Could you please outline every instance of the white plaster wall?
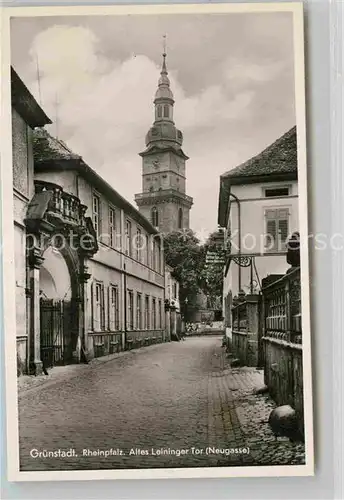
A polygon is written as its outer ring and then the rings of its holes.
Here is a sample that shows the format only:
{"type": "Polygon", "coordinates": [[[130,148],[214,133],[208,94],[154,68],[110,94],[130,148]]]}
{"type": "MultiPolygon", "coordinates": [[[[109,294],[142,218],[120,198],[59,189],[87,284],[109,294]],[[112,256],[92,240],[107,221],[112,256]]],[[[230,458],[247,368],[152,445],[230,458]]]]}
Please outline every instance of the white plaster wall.
{"type": "Polygon", "coordinates": [[[56,250],[51,247],[49,247],[43,255],[44,259],[40,273],[40,289],[42,292],[42,297],[48,299],[71,300],[71,283],[70,274],[64,257],[56,250]]]}
{"type": "Polygon", "coordinates": [[[26,295],[25,291],[26,287],[26,269],[25,246],[25,230],[15,224],[14,229],[14,238],[15,260],[15,273],[16,313],[16,336],[23,336],[27,335],[26,326],[26,295]]]}

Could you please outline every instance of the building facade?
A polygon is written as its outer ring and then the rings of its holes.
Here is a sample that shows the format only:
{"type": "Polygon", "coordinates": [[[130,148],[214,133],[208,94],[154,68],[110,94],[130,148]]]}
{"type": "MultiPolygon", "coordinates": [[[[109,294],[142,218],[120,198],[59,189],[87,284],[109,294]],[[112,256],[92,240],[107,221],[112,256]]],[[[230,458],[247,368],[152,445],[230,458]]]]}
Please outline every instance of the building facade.
{"type": "Polygon", "coordinates": [[[14,247],[15,251],[14,260],[15,264],[16,322],[17,366],[18,374],[28,373],[30,360],[34,357],[34,330],[31,323],[31,313],[33,306],[31,291],[31,283],[34,277],[34,266],[29,261],[26,249],[27,236],[26,215],[29,203],[34,194],[34,169],[33,146],[33,129],[51,123],[49,119],[25,86],[12,67],[11,72],[12,125],[13,190],[14,224],[14,247]]]}
{"type": "Polygon", "coordinates": [[[146,136],[146,149],[140,153],[142,160],[142,192],[135,195],[135,200],[141,213],[162,233],[167,233],[177,230],[189,229],[189,215],[193,200],[186,192],[186,162],[188,158],[182,149],[183,135],[176,127],[173,119],[174,99],[170,86],[166,64],[166,56],[164,52],[162,67],[154,101],[155,113],[155,121],[146,136]]]}
{"type": "Polygon", "coordinates": [[[263,279],[271,275],[283,275],[288,267],[286,259],[287,250],[286,243],[289,236],[299,229],[298,199],[296,127],[294,127],[261,153],[252,159],[221,176],[220,187],[218,222],[225,230],[229,256],[225,264],[223,296],[226,326],[231,326],[231,311],[233,298],[241,294],[260,294],[263,279]]]}
{"type": "MultiPolygon", "coordinates": [[[[72,351],[76,351],[76,357],[80,359],[84,356],[88,358],[97,357],[133,347],[164,340],[165,316],[164,310],[165,286],[163,246],[158,231],[129,202],[122,197],[79,157],[69,150],[64,143],[53,138],[42,129],[36,132],[35,145],[35,179],[36,191],[59,193],[64,200],[69,196],[72,204],[79,204],[83,211],[96,245],[92,245],[86,236],[82,243],[84,247],[79,252],[89,251],[87,257],[83,262],[83,275],[84,289],[82,299],[84,312],[79,334],[79,345],[74,341],[72,351]],[[83,333],[81,342],[81,329],[83,333]]],[[[57,282],[61,279],[62,273],[57,262],[63,260],[57,244],[57,248],[49,247],[46,260],[43,265],[44,277],[41,281],[41,293],[45,300],[64,301],[73,299],[73,280],[80,281],[80,275],[77,268],[68,271],[65,266],[63,285],[58,292],[57,282]]],[[[69,205],[65,201],[57,208],[72,218],[69,205]]],[[[68,237],[65,244],[69,249],[71,245],[68,237]]],[[[77,294],[75,300],[80,300],[77,294]]]]}

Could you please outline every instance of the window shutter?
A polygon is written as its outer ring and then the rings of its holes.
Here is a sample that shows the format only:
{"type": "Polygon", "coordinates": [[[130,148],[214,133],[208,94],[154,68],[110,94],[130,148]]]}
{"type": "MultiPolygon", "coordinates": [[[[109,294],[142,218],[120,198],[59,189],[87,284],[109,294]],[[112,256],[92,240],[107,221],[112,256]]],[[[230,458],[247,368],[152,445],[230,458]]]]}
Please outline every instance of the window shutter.
{"type": "Polygon", "coordinates": [[[110,307],[110,298],[111,288],[110,285],[107,289],[107,323],[108,321],[107,328],[109,330],[111,330],[111,324],[110,307]]]}
{"type": "Polygon", "coordinates": [[[276,220],[267,220],[267,234],[268,234],[273,238],[277,237],[276,236],[276,220]]]}
{"type": "Polygon", "coordinates": [[[94,330],[94,285],[92,281],[91,286],[91,298],[90,302],[91,308],[91,326],[93,332],[94,330]]]}
{"type": "Polygon", "coordinates": [[[281,240],[283,244],[285,243],[288,236],[288,220],[286,219],[280,219],[279,222],[279,231],[281,238],[281,240]]]}
{"type": "Polygon", "coordinates": [[[277,210],[273,209],[269,210],[266,210],[265,214],[266,220],[266,242],[265,244],[268,250],[270,250],[274,249],[277,242],[277,210]]]}
{"type": "Polygon", "coordinates": [[[101,288],[101,323],[102,321],[101,329],[104,330],[105,330],[105,304],[104,289],[104,285],[102,285],[101,288]]]}
{"type": "Polygon", "coordinates": [[[288,235],[289,230],[288,226],[289,218],[289,210],[287,209],[279,209],[278,212],[278,230],[280,234],[282,243],[284,244],[286,242],[288,235]]]}
{"type": "Polygon", "coordinates": [[[116,330],[119,330],[120,328],[120,313],[119,290],[117,287],[115,290],[115,305],[116,317],[115,326],[116,330]]]}

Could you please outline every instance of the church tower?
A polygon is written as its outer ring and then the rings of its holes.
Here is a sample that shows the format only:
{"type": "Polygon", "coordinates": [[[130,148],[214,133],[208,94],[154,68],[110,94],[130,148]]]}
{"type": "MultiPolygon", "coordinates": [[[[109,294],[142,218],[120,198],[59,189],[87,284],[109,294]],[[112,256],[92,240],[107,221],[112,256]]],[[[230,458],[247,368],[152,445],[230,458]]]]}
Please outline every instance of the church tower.
{"type": "Polygon", "coordinates": [[[183,136],[181,131],[176,128],[173,119],[174,100],[169,81],[166,63],[166,53],[164,49],[161,73],[154,101],[155,111],[155,121],[146,136],[146,149],[140,153],[142,160],[142,192],[135,195],[135,200],[141,213],[162,233],[168,233],[175,230],[189,229],[189,213],[194,200],[186,194],[186,172],[185,163],[188,158],[182,150],[183,136]]]}

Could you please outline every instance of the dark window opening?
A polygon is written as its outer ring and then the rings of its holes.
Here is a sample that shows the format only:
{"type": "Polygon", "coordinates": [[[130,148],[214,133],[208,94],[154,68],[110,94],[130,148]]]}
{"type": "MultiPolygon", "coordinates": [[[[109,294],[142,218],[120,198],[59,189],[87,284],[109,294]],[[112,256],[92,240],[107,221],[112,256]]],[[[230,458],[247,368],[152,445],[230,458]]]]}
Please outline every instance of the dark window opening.
{"type": "Polygon", "coordinates": [[[159,218],[158,211],[156,207],[153,207],[151,211],[151,221],[153,226],[156,227],[159,225],[159,218]]]}
{"type": "Polygon", "coordinates": [[[283,187],[279,188],[271,188],[265,189],[265,197],[275,197],[288,196],[289,194],[289,187],[283,187]]]}
{"type": "Polygon", "coordinates": [[[182,208],[179,208],[178,211],[178,228],[181,229],[182,229],[183,225],[183,213],[182,208]]]}

